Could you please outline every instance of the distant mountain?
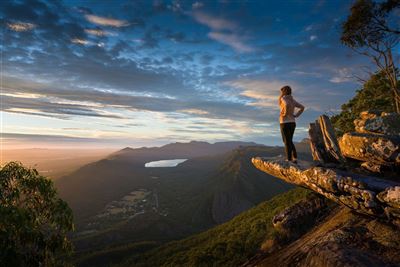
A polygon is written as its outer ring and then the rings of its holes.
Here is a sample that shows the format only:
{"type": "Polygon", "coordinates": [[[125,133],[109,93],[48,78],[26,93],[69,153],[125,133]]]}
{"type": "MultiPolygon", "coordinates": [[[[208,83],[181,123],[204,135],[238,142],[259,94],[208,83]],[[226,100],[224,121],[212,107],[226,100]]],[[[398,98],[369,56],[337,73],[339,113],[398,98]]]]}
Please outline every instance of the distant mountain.
{"type": "MultiPolygon", "coordinates": [[[[211,157],[215,155],[220,155],[241,146],[247,146],[256,144],[251,142],[221,142],[213,144],[205,142],[199,142],[193,141],[189,143],[176,143],[170,144],[160,147],[153,147],[149,148],[145,147],[136,149],[129,148],[125,148],[112,154],[106,158],[89,164],[81,168],[69,175],[62,177],[56,181],[56,185],[62,198],[68,201],[73,210],[78,223],[84,219],[94,215],[102,209],[108,203],[124,196],[133,190],[139,188],[153,187],[155,181],[150,179],[152,170],[144,167],[145,162],[167,159],[183,158],[190,159],[203,156],[211,157]]],[[[220,162],[221,156],[215,159],[205,160],[199,160],[202,162],[207,161],[207,166],[202,169],[199,174],[204,175],[210,171],[216,169],[220,162]]],[[[169,172],[170,170],[163,168],[163,171],[169,172]]],[[[191,172],[198,168],[194,169],[185,170],[191,172]]]]}
{"type": "Polygon", "coordinates": [[[224,153],[241,146],[247,146],[258,145],[253,142],[242,142],[238,141],[222,142],[218,142],[211,144],[207,142],[192,141],[188,143],[182,143],[178,142],[169,144],[159,147],[146,147],[134,149],[128,147],[114,153],[108,158],[113,159],[132,161],[141,163],[149,161],[153,161],[165,159],[185,158],[190,159],[195,157],[210,156],[224,153]]]}
{"type": "MultiPolygon", "coordinates": [[[[155,148],[123,149],[102,160],[85,166],[76,172],[57,181],[57,186],[61,195],[71,206],[77,219],[77,232],[74,239],[79,255],[83,257],[94,251],[102,251],[106,247],[143,242],[154,242],[158,244],[171,240],[185,237],[224,222],[259,203],[293,187],[277,179],[266,175],[252,166],[250,159],[254,156],[281,156],[284,150],[280,147],[270,147],[239,142],[227,142],[211,144],[203,142],[191,142],[189,143],[177,143],[155,148]],[[144,164],[149,161],[177,158],[188,158],[188,160],[172,168],[145,168],[144,164]],[[127,199],[134,198],[139,194],[144,197],[134,208],[126,207],[127,199]]],[[[309,158],[308,146],[297,144],[300,157],[309,158]]]]}

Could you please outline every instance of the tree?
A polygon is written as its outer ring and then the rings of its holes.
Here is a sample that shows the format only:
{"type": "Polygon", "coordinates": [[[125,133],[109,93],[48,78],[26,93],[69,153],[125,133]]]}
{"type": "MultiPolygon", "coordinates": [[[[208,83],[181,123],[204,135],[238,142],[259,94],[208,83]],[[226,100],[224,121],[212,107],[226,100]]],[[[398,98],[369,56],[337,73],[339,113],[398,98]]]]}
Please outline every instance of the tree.
{"type": "Polygon", "coordinates": [[[379,70],[385,74],[390,86],[397,113],[400,113],[400,87],[398,81],[394,57],[392,51],[399,43],[400,39],[400,32],[399,28],[400,22],[399,16],[395,13],[400,9],[400,0],[387,0],[386,2],[376,3],[370,0],[357,0],[351,8],[351,13],[347,20],[342,26],[342,34],[341,39],[342,43],[363,55],[370,57],[377,66],[379,70]]]}
{"type": "Polygon", "coordinates": [[[360,90],[357,90],[356,94],[349,102],[342,105],[342,111],[337,115],[331,117],[331,120],[335,128],[337,135],[341,136],[345,133],[354,131],[354,120],[360,117],[359,116],[360,112],[368,110],[377,110],[387,112],[395,112],[395,107],[392,99],[393,97],[390,90],[390,85],[384,73],[376,73],[370,77],[370,78],[363,86],[360,90]]]}
{"type": "Polygon", "coordinates": [[[73,216],[71,210],[66,203],[58,197],[52,181],[42,176],[34,169],[25,168],[21,163],[14,162],[10,162],[0,168],[0,266],[64,266],[68,264],[65,261],[65,257],[72,252],[72,245],[66,236],[69,231],[73,230],[73,216]]]}

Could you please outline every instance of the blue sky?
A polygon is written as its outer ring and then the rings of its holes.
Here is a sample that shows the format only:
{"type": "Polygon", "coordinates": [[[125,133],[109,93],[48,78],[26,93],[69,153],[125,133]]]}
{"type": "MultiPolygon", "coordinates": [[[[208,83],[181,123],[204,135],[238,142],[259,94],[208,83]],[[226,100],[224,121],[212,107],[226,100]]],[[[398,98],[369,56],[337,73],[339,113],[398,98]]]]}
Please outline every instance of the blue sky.
{"type": "Polygon", "coordinates": [[[2,139],[5,146],[103,146],[112,147],[157,145],[178,141],[202,140],[212,142],[226,140],[242,140],[274,145],[281,144],[278,120],[279,113],[277,99],[281,86],[292,85],[294,97],[307,107],[297,124],[296,141],[306,137],[308,124],[323,113],[332,114],[338,111],[341,105],[351,98],[359,87],[354,76],[365,76],[364,68],[372,68],[368,60],[354,53],[340,43],[341,25],[348,15],[352,1],[294,1],[237,1],[44,1],[3,1],[0,7],[2,29],[1,34],[2,65],[1,80],[2,139]]]}

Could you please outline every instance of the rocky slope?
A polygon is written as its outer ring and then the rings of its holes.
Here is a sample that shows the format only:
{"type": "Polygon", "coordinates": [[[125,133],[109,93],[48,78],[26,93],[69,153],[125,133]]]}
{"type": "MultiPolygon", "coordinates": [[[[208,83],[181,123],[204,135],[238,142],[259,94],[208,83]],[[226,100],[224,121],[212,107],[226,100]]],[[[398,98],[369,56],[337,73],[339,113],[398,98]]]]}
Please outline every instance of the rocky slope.
{"type": "Polygon", "coordinates": [[[315,224],[307,233],[288,245],[269,252],[260,253],[258,256],[248,262],[243,266],[295,266],[314,267],[321,266],[328,267],[347,266],[351,267],[392,266],[400,266],[400,255],[398,252],[400,248],[400,237],[398,228],[375,219],[357,214],[345,207],[339,206],[328,211],[326,217],[319,223],[315,224]]]}

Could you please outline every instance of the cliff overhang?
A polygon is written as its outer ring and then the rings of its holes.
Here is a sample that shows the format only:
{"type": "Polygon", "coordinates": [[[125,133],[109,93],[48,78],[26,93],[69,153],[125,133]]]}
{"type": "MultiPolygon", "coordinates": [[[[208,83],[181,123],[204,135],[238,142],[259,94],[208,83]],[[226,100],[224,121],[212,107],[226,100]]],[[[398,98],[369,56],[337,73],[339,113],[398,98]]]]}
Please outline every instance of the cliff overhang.
{"type": "Polygon", "coordinates": [[[300,162],[297,164],[280,159],[256,157],[252,159],[253,165],[260,170],[290,183],[310,189],[335,202],[348,207],[360,213],[385,219],[400,225],[400,183],[371,176],[366,176],[349,172],[335,168],[330,168],[318,166],[318,164],[306,162],[300,162]]]}

